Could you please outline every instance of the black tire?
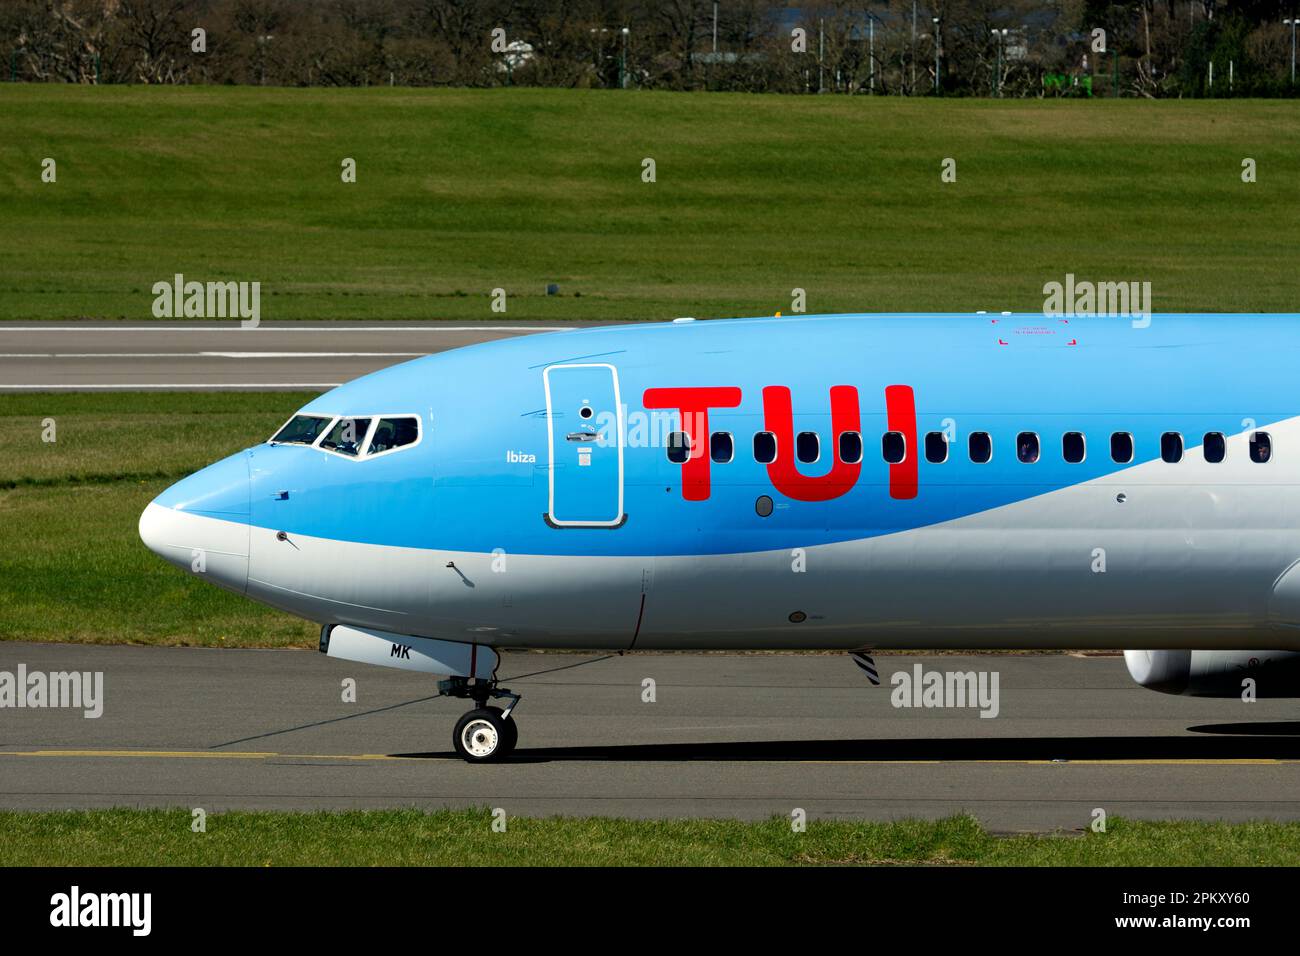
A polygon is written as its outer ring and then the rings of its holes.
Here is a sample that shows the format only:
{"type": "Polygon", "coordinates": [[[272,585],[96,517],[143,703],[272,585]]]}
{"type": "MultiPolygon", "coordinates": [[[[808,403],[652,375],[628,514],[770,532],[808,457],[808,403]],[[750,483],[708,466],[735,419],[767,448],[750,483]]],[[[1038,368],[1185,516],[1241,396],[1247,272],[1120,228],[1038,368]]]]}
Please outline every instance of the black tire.
{"type": "Polygon", "coordinates": [[[465,761],[473,763],[486,763],[500,760],[509,754],[517,740],[517,730],[512,719],[502,717],[502,711],[494,706],[470,710],[458,720],[453,733],[453,748],[465,761]]]}
{"type": "Polygon", "coordinates": [[[507,755],[513,752],[516,747],[518,740],[518,727],[512,714],[504,718],[504,725],[506,736],[503,742],[506,748],[505,753],[507,755]]]}

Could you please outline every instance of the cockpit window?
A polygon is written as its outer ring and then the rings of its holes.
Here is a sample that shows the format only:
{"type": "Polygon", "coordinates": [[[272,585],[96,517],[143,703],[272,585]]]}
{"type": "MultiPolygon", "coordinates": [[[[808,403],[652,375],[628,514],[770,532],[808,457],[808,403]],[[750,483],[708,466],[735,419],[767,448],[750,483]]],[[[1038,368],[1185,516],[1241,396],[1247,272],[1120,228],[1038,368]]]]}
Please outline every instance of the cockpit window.
{"type": "Polygon", "coordinates": [[[415,443],[419,437],[419,428],[418,419],[413,416],[380,418],[375,429],[368,451],[370,456],[415,443]]]}
{"type": "Polygon", "coordinates": [[[312,444],[331,421],[330,417],[310,415],[296,415],[269,441],[275,444],[312,444]]]}
{"type": "Polygon", "coordinates": [[[329,433],[320,443],[320,448],[355,457],[359,452],[370,426],[372,418],[345,418],[338,420],[329,433]]]}

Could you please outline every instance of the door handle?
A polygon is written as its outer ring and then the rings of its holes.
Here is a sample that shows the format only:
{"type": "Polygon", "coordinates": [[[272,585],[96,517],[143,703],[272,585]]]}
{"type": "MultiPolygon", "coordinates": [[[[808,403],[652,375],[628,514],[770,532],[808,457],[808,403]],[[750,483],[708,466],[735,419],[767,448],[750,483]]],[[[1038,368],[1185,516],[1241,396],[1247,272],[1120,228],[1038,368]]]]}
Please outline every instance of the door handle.
{"type": "Polygon", "coordinates": [[[572,442],[589,442],[596,441],[599,437],[598,433],[580,432],[572,432],[567,434],[566,439],[572,442]]]}

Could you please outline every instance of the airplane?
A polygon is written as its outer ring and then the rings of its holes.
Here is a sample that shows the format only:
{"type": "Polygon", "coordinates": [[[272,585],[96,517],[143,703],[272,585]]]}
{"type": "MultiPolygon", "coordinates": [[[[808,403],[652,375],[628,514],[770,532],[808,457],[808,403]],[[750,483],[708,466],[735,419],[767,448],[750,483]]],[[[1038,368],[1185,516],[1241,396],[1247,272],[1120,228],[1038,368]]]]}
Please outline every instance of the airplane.
{"type": "Polygon", "coordinates": [[[537,334],[429,355],[355,379],[308,402],[265,442],[216,462],[168,488],[143,510],[138,533],[153,552],[217,585],[322,625],[319,649],[331,657],[441,675],[440,692],[473,703],[453,729],[454,752],[472,763],[503,760],[519,741],[513,712],[520,699],[498,679],[499,649],[850,651],[861,667],[873,649],[1124,649],[1131,676],[1151,690],[1201,696],[1300,697],[1300,402],[1292,380],[1300,360],[1300,315],[1156,315],[1144,328],[1123,319],[972,314],[858,314],[660,322],[537,334]]]}

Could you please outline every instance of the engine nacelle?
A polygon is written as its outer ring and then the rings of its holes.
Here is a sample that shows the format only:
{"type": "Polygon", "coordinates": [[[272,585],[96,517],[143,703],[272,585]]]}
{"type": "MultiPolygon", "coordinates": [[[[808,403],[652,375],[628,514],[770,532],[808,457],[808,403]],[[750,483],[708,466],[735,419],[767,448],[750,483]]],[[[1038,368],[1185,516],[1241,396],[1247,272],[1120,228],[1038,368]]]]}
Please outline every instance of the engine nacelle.
{"type": "Polygon", "coordinates": [[[1300,697],[1300,652],[1284,651],[1223,651],[1177,650],[1135,651],[1125,650],[1124,657],[1130,676],[1141,686],[1164,693],[1201,697],[1241,698],[1244,689],[1243,682],[1248,678],[1255,680],[1254,692],[1257,698],[1279,698],[1300,697]]]}

